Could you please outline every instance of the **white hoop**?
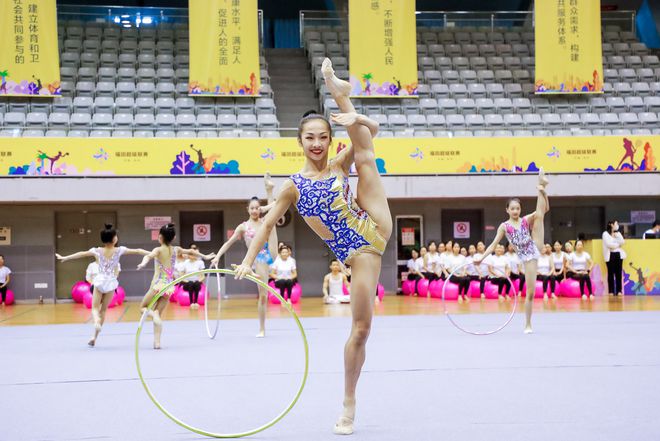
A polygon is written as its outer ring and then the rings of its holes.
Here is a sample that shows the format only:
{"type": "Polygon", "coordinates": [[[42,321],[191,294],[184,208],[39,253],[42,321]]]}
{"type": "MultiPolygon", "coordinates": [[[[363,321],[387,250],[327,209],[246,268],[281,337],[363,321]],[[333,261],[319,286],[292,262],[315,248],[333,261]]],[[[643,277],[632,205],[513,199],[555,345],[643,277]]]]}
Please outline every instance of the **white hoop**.
{"type": "Polygon", "coordinates": [[[479,336],[495,334],[505,328],[511,321],[514,317],[517,305],[517,290],[509,277],[505,277],[510,285],[514,292],[513,294],[514,302],[513,307],[506,321],[496,329],[488,331],[472,331],[464,328],[457,324],[449,313],[446,305],[445,296],[445,289],[451,277],[459,270],[471,264],[472,263],[464,263],[453,270],[443,285],[441,296],[443,305],[444,312],[451,324],[461,331],[473,335],[477,335],[479,336]]]}
{"type": "MultiPolygon", "coordinates": [[[[208,314],[209,292],[209,280],[212,273],[207,273],[205,287],[206,287],[204,308],[205,324],[207,334],[210,339],[215,339],[216,336],[219,329],[219,325],[221,313],[221,286],[220,279],[223,275],[219,273],[216,273],[217,289],[217,314],[216,325],[212,334],[209,326],[208,314]]],[[[217,266],[214,267],[217,269],[217,266]]]]}

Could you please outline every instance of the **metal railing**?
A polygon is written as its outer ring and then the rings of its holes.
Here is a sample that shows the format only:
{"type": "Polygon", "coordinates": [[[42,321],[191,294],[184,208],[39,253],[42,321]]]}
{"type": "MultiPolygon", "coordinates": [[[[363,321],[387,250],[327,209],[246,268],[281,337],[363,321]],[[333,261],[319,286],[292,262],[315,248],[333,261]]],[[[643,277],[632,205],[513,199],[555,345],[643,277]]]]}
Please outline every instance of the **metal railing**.
{"type": "MultiPolygon", "coordinates": [[[[500,28],[528,28],[532,30],[534,26],[534,16],[533,11],[416,11],[416,21],[418,28],[432,28],[451,29],[470,26],[480,28],[480,31],[494,31],[500,28]]],[[[326,26],[341,26],[348,30],[348,16],[344,13],[333,11],[324,11],[302,10],[299,13],[301,47],[304,47],[304,36],[305,30],[311,27],[326,26]]],[[[616,25],[623,30],[635,32],[635,22],[636,10],[623,10],[621,11],[601,11],[601,22],[603,26],[616,25]]]]}

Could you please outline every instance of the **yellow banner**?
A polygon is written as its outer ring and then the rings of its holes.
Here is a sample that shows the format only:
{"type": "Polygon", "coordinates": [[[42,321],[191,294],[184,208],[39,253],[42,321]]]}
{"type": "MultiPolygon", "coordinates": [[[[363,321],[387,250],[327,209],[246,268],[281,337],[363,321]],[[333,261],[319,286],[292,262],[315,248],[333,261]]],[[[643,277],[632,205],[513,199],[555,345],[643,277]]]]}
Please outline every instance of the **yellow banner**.
{"type": "MultiPolygon", "coordinates": [[[[626,239],[624,246],[626,257],[623,261],[623,294],[646,295],[660,295],[660,289],[660,251],[660,240],[626,239]]],[[[591,278],[597,293],[607,292],[607,268],[603,257],[601,240],[593,240],[584,245],[596,265],[592,271],[591,278]]]]}
{"type": "MultiPolygon", "coordinates": [[[[123,176],[156,175],[223,174],[261,175],[266,171],[281,175],[296,173],[304,163],[304,156],[295,138],[264,139],[237,139],[217,138],[213,139],[63,138],[0,138],[0,175],[23,175],[38,176],[61,175],[118,175],[123,176]]],[[[641,136],[621,137],[608,137],[526,138],[413,138],[407,139],[387,138],[375,140],[376,162],[381,174],[405,175],[536,172],[542,165],[547,172],[555,173],[619,171],[657,171],[657,159],[652,147],[660,145],[660,136],[641,136]]],[[[334,139],[333,152],[348,145],[348,140],[334,139]]]]}
{"type": "Polygon", "coordinates": [[[223,96],[258,96],[260,86],[259,43],[257,0],[189,0],[190,66],[190,75],[188,90],[190,95],[223,96]]]}
{"type": "Polygon", "coordinates": [[[368,97],[416,97],[418,84],[417,69],[415,0],[350,0],[349,7],[350,59],[350,80],[353,96],[368,97]]]}
{"type": "Polygon", "coordinates": [[[547,93],[578,94],[603,92],[603,77],[601,35],[600,0],[543,0],[535,2],[535,90],[536,94],[547,93]]]}
{"type": "Polygon", "coordinates": [[[1,0],[0,8],[0,96],[20,96],[49,97],[61,95],[56,8],[56,0],[1,0]]]}

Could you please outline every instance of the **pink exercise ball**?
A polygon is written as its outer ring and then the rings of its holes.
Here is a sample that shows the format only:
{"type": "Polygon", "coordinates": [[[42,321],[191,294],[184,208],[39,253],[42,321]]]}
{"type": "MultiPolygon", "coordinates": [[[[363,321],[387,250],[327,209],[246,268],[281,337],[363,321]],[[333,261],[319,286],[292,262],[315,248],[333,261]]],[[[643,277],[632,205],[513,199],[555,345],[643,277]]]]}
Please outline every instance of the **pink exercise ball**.
{"type": "Polygon", "coordinates": [[[6,292],[5,303],[5,305],[10,305],[14,304],[15,300],[15,298],[14,294],[12,290],[8,289],[6,292]]]}
{"type": "Polygon", "coordinates": [[[83,297],[83,303],[87,309],[91,309],[92,308],[93,296],[90,292],[87,292],[83,297]]]}
{"type": "Polygon", "coordinates": [[[119,285],[116,291],[118,296],[119,301],[118,303],[119,305],[123,304],[125,299],[126,295],[124,288],[120,286],[119,285]]]}
{"type": "Polygon", "coordinates": [[[111,300],[108,306],[108,308],[112,308],[116,307],[119,303],[119,296],[116,291],[112,294],[112,296],[111,300]]]}
{"type": "Polygon", "coordinates": [[[198,300],[197,303],[202,306],[204,306],[205,305],[207,290],[206,286],[203,282],[198,296],[198,300]]]}
{"type": "Polygon", "coordinates": [[[485,285],[484,292],[486,299],[498,299],[499,294],[498,293],[498,287],[496,284],[492,283],[488,280],[485,285]]]}
{"type": "Polygon", "coordinates": [[[189,294],[185,291],[182,290],[177,297],[178,304],[181,306],[185,307],[189,307],[191,303],[190,302],[190,298],[189,294]]]}
{"type": "Polygon", "coordinates": [[[444,292],[444,296],[445,300],[456,300],[458,299],[458,295],[459,289],[458,285],[454,283],[446,281],[443,286],[444,292]]]}
{"type": "Polygon", "coordinates": [[[442,288],[444,284],[444,282],[442,279],[438,279],[431,282],[430,282],[428,290],[430,293],[430,297],[435,298],[441,298],[442,294],[442,288]]]}
{"type": "MultiPolygon", "coordinates": [[[[271,304],[277,305],[281,304],[281,303],[278,297],[273,294],[272,294],[269,289],[268,294],[268,299],[271,304]]],[[[272,289],[279,293],[279,289],[275,286],[274,281],[270,281],[268,284],[272,289]]]]}
{"type": "Polygon", "coordinates": [[[377,290],[377,295],[380,301],[382,301],[384,297],[384,293],[385,293],[383,285],[379,284],[378,283],[377,290]]]}
{"type": "Polygon", "coordinates": [[[563,280],[560,285],[559,292],[560,296],[564,297],[573,298],[580,298],[581,296],[580,288],[578,280],[571,279],[563,280]]]}
{"type": "Polygon", "coordinates": [[[413,280],[404,280],[402,283],[402,293],[405,295],[411,295],[414,293],[415,289],[415,281],[413,280]]]}
{"type": "Polygon", "coordinates": [[[428,292],[429,284],[429,280],[427,279],[420,279],[417,285],[417,292],[418,296],[425,297],[427,296],[428,292]]]}
{"type": "MultiPolygon", "coordinates": [[[[534,298],[543,298],[543,282],[539,280],[535,281],[535,285],[534,298]]],[[[527,283],[525,283],[523,287],[522,296],[526,298],[527,292],[527,283]]]]}
{"type": "Polygon", "coordinates": [[[301,299],[302,295],[302,291],[301,287],[299,283],[295,283],[292,289],[291,296],[290,301],[291,299],[291,303],[299,303],[301,299]]]}
{"type": "Polygon", "coordinates": [[[472,280],[470,283],[468,292],[471,297],[474,298],[480,298],[481,293],[480,290],[480,281],[478,280],[472,280]]]}
{"type": "MultiPolygon", "coordinates": [[[[543,287],[543,282],[537,279],[535,289],[535,294],[534,298],[543,298],[544,294],[543,287]]],[[[550,290],[550,283],[548,283],[548,290],[550,290]]]]}
{"type": "Polygon", "coordinates": [[[77,281],[73,286],[71,290],[72,299],[73,299],[75,303],[82,303],[83,301],[84,294],[91,292],[91,286],[88,282],[84,281],[77,281]]]}
{"type": "Polygon", "coordinates": [[[176,285],[174,291],[170,296],[169,301],[173,303],[174,303],[178,302],[178,298],[181,292],[186,292],[182,289],[181,285],[176,285]]]}

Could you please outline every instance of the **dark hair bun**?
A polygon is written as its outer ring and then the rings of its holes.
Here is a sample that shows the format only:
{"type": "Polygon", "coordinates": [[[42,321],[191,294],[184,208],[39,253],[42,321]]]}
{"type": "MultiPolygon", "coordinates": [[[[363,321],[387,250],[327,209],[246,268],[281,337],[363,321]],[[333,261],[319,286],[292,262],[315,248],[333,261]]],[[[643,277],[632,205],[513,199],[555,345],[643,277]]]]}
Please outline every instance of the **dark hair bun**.
{"type": "Polygon", "coordinates": [[[312,109],[307,111],[303,114],[302,118],[304,118],[310,115],[315,115],[319,114],[317,110],[312,109]]]}
{"type": "Polygon", "coordinates": [[[104,226],[105,230],[109,230],[113,229],[113,225],[109,223],[108,223],[104,224],[104,226]]]}
{"type": "Polygon", "coordinates": [[[175,226],[175,224],[173,223],[168,223],[167,226],[167,228],[174,228],[175,226]]]}

